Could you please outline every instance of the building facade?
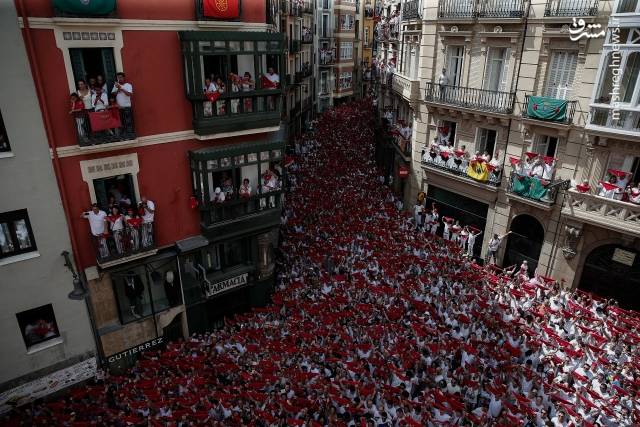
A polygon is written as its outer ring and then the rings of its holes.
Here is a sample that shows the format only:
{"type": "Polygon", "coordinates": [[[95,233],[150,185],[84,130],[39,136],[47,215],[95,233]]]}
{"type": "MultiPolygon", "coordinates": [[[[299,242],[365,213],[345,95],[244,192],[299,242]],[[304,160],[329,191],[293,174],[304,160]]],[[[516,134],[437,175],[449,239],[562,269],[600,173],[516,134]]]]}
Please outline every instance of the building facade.
{"type": "Polygon", "coordinates": [[[394,161],[386,165],[396,187],[409,166],[410,172],[399,190],[408,206],[413,206],[417,192],[424,192],[428,207],[435,201],[442,216],[450,216],[483,232],[472,252],[482,258],[492,235],[512,233],[502,241],[497,262],[506,267],[528,260],[529,272],[562,279],[567,286],[595,291],[602,295],[620,298],[633,292],[638,266],[635,227],[636,159],[638,134],[638,3],[633,1],[582,1],[569,3],[552,0],[524,2],[450,0],[443,2],[424,2],[420,7],[420,37],[411,32],[419,23],[401,20],[405,3],[383,2],[382,15],[390,17],[378,24],[384,42],[376,60],[381,83],[378,95],[380,114],[391,122],[388,146],[395,151],[394,161]],[[397,134],[404,122],[412,121],[412,144],[405,143],[397,134]],[[417,75],[412,73],[411,51],[416,38],[420,44],[417,75]],[[605,31],[579,35],[589,24],[599,24],[605,31]],[[419,93],[413,118],[404,111],[412,111],[413,90],[419,93]],[[607,275],[610,271],[617,275],[613,284],[608,284],[607,275]],[[393,25],[399,25],[397,45],[393,25]],[[386,23],[389,29],[389,42],[385,42],[386,23]]]}
{"type": "Polygon", "coordinates": [[[65,266],[65,259],[60,255],[64,251],[70,251],[72,247],[54,171],[59,165],[51,163],[46,134],[15,9],[4,4],[0,9],[1,34],[3,42],[0,49],[6,62],[0,70],[0,89],[3,95],[0,100],[0,176],[2,180],[0,211],[0,276],[2,303],[2,319],[0,329],[2,338],[0,384],[0,398],[0,412],[5,412],[8,397],[26,398],[46,384],[56,390],[55,384],[46,383],[65,369],[70,383],[84,379],[95,372],[95,345],[86,304],[80,300],[72,300],[67,296],[73,289],[73,276],[65,266]],[[88,369],[80,373],[80,366],[88,369]]]}
{"type": "Polygon", "coordinates": [[[35,82],[47,124],[53,161],[59,163],[58,178],[66,207],[75,257],[86,282],[94,315],[99,355],[112,367],[127,366],[139,352],[168,340],[221,326],[224,316],[266,303],[274,280],[273,250],[277,245],[283,182],[282,96],[286,91],[285,36],[278,31],[281,4],[257,0],[231,1],[223,12],[215,4],[198,0],[146,1],[108,1],[84,3],[45,0],[25,3],[21,15],[24,39],[33,53],[31,66],[48,78],[35,82]],[[71,91],[79,94],[80,107],[69,107],[71,91]],[[80,80],[95,89],[86,93],[80,80]]]}

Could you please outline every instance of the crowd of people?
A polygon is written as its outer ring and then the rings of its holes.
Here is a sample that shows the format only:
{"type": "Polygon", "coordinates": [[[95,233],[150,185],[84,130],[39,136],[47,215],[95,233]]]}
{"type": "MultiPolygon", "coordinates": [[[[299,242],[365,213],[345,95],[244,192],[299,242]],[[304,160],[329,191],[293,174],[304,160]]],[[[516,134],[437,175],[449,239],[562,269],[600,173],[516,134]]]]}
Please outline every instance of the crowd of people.
{"type": "Polygon", "coordinates": [[[125,375],[104,377],[100,381],[76,388],[61,398],[17,409],[4,425],[125,426],[349,426],[402,427],[409,426],[628,426],[640,424],[638,336],[639,314],[619,309],[614,302],[566,289],[550,278],[524,274],[513,277],[494,266],[482,267],[463,255],[460,243],[417,231],[414,216],[399,210],[390,189],[381,184],[373,157],[373,116],[370,102],[365,100],[328,110],[318,122],[312,135],[305,136],[291,169],[291,188],[282,217],[282,239],[277,283],[271,305],[227,320],[224,328],[167,345],[166,350],[141,353],[139,362],[125,375]]]}

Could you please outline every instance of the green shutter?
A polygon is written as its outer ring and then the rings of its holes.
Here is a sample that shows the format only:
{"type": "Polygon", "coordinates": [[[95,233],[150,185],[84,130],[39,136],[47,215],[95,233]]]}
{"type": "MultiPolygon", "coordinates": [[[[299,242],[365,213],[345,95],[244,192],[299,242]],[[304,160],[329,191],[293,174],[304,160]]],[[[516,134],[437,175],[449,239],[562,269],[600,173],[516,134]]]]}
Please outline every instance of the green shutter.
{"type": "Polygon", "coordinates": [[[55,9],[69,14],[88,15],[93,15],[97,16],[102,15],[107,15],[114,11],[116,4],[116,0],[53,0],[53,5],[55,9]]]}
{"type": "Polygon", "coordinates": [[[103,63],[103,67],[104,77],[107,83],[109,94],[115,81],[116,68],[112,48],[102,48],[101,52],[103,63]]]}
{"type": "Polygon", "coordinates": [[[78,80],[86,80],[86,71],[84,66],[84,62],[81,49],[69,49],[70,58],[74,77],[76,84],[78,80]]]}

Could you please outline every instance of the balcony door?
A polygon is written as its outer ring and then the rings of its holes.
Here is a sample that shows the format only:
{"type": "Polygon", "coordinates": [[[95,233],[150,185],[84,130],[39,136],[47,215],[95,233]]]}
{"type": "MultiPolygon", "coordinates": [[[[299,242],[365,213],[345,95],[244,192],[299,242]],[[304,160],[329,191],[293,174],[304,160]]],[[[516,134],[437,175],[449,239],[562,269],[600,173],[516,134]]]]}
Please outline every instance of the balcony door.
{"type": "Polygon", "coordinates": [[[81,79],[86,81],[90,78],[95,78],[99,75],[103,76],[107,84],[107,91],[110,92],[114,82],[116,71],[114,56],[112,48],[71,48],[69,52],[74,78],[76,82],[81,79]]]}
{"type": "Polygon", "coordinates": [[[488,52],[483,85],[483,89],[491,91],[502,91],[506,86],[506,77],[508,73],[508,49],[503,47],[490,47],[488,52]]]}
{"type": "Polygon", "coordinates": [[[462,81],[463,66],[464,54],[464,46],[449,46],[447,50],[447,76],[449,79],[449,84],[455,86],[459,86],[462,81]]]}
{"type": "Polygon", "coordinates": [[[575,51],[553,51],[551,57],[548,69],[544,96],[559,99],[569,99],[571,92],[576,70],[578,53],[575,51]]]}
{"type": "Polygon", "coordinates": [[[536,270],[544,239],[544,228],[536,218],[526,214],[522,214],[515,217],[512,221],[510,229],[512,233],[509,235],[503,260],[503,267],[509,267],[515,265],[519,265],[526,260],[529,268],[529,275],[532,276],[536,270]]]}

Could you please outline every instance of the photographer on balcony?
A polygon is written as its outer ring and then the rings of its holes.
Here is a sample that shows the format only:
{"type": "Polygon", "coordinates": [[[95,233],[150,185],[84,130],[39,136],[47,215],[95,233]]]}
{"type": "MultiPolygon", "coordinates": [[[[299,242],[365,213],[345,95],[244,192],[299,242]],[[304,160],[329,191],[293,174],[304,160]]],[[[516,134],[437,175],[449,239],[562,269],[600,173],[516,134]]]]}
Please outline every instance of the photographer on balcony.
{"type": "Polygon", "coordinates": [[[115,94],[116,103],[120,111],[120,116],[124,132],[128,134],[134,134],[133,124],[133,120],[131,108],[132,104],[131,101],[131,97],[133,93],[133,88],[131,83],[126,82],[125,74],[122,71],[116,74],[117,79],[110,93],[115,94]]]}
{"type": "Polygon", "coordinates": [[[142,217],[142,247],[148,247],[153,246],[154,242],[153,233],[153,226],[156,208],[154,202],[148,199],[144,196],[142,196],[141,201],[138,206],[142,217]]]}

